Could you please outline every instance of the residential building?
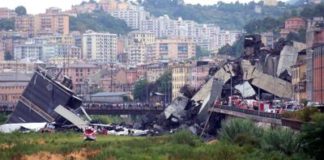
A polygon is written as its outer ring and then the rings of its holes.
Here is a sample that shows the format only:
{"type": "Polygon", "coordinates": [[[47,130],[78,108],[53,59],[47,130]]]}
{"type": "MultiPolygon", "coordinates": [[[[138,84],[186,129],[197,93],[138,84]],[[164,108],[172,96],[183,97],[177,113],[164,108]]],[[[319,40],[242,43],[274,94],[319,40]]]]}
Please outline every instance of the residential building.
{"type": "Polygon", "coordinates": [[[277,6],[278,5],[278,1],[276,0],[263,0],[264,4],[264,5],[269,6],[277,6]]]}
{"type": "Polygon", "coordinates": [[[35,26],[35,20],[34,16],[28,15],[24,15],[26,16],[19,16],[15,18],[15,30],[18,31],[22,32],[28,35],[28,37],[30,37],[34,36],[36,31],[34,30],[36,29],[35,26]]]}
{"type": "Polygon", "coordinates": [[[124,10],[128,9],[130,5],[126,2],[119,1],[115,0],[100,0],[99,2],[99,6],[106,12],[111,12],[117,10],[124,10]]]}
{"type": "Polygon", "coordinates": [[[26,35],[20,32],[10,31],[0,31],[0,45],[4,51],[4,52],[8,52],[13,57],[14,50],[14,46],[22,44],[24,44],[27,39],[26,35]]]}
{"type": "Polygon", "coordinates": [[[103,64],[116,63],[117,57],[117,36],[116,34],[106,33],[97,33],[92,31],[88,31],[84,34],[83,35],[83,40],[82,38],[83,44],[83,49],[82,47],[83,55],[83,59],[103,64]]]}
{"type": "Polygon", "coordinates": [[[198,89],[204,84],[205,84],[209,74],[209,70],[211,66],[212,65],[208,62],[202,61],[198,61],[194,63],[193,64],[190,69],[189,83],[193,88],[198,89]]]}
{"type": "Polygon", "coordinates": [[[44,64],[42,63],[37,63],[29,61],[0,61],[0,73],[5,72],[12,72],[29,73],[33,73],[38,66],[44,66],[44,64]]]}
{"type": "Polygon", "coordinates": [[[147,69],[146,78],[150,83],[153,82],[154,82],[159,79],[162,75],[168,71],[170,71],[167,63],[157,63],[155,64],[151,64],[147,65],[147,69]]]}
{"type": "Polygon", "coordinates": [[[324,18],[320,17],[316,17],[311,20],[308,20],[308,22],[306,34],[306,42],[307,62],[306,60],[307,66],[307,70],[306,74],[307,78],[307,83],[306,87],[307,93],[307,99],[312,100],[310,99],[314,99],[314,97],[313,92],[314,94],[313,88],[314,84],[312,83],[314,82],[313,75],[314,72],[313,67],[314,66],[313,63],[314,47],[319,46],[324,44],[324,18]]]}
{"type": "Polygon", "coordinates": [[[82,94],[80,93],[84,94],[88,92],[88,83],[90,76],[95,74],[98,71],[99,67],[95,65],[91,64],[80,63],[76,63],[74,64],[70,64],[63,67],[65,68],[60,68],[64,66],[62,66],[58,69],[63,69],[62,75],[69,76],[72,81],[73,86],[73,90],[77,93],[82,94]]]}
{"type": "Polygon", "coordinates": [[[0,64],[3,60],[4,62],[5,57],[5,53],[3,49],[0,47],[0,64]]]}
{"type": "Polygon", "coordinates": [[[307,66],[305,62],[306,61],[302,62],[301,62],[291,67],[292,69],[292,83],[294,91],[294,99],[299,102],[300,102],[303,100],[307,100],[306,85],[306,70],[307,66]]]}
{"type": "Polygon", "coordinates": [[[14,59],[19,60],[24,59],[39,60],[43,60],[44,58],[43,51],[43,47],[41,45],[35,44],[21,44],[23,45],[18,45],[14,47],[14,59]]]}
{"type": "Polygon", "coordinates": [[[97,9],[98,9],[98,7],[96,3],[86,2],[81,3],[83,4],[77,5],[72,5],[72,6],[71,10],[67,11],[68,15],[69,13],[72,14],[76,14],[91,13],[97,9]]]}
{"type": "Polygon", "coordinates": [[[0,103],[5,104],[15,104],[18,102],[20,95],[21,95],[28,84],[30,80],[32,75],[31,74],[27,74],[16,72],[8,72],[4,73],[0,73],[0,103]]]}
{"type": "Polygon", "coordinates": [[[312,76],[313,76],[312,79],[312,101],[317,102],[321,103],[319,104],[324,104],[324,85],[322,85],[322,84],[324,80],[324,44],[321,45],[313,48],[312,60],[313,64],[312,71],[313,69],[312,76]]]}
{"type": "Polygon", "coordinates": [[[176,64],[171,67],[172,69],[172,100],[180,95],[180,90],[184,85],[189,84],[190,76],[191,64],[179,63],[177,64],[176,64]]]}
{"type": "Polygon", "coordinates": [[[135,6],[133,6],[133,7],[125,9],[119,9],[111,11],[110,14],[114,17],[124,20],[128,26],[132,29],[139,29],[140,27],[141,22],[146,19],[149,15],[149,13],[145,11],[143,7],[135,6]]]}
{"type": "Polygon", "coordinates": [[[165,60],[178,61],[182,61],[195,57],[196,53],[196,46],[192,40],[188,39],[157,39],[155,43],[153,53],[154,56],[156,61],[165,60]]]}
{"type": "Polygon", "coordinates": [[[272,32],[264,32],[266,33],[262,33],[261,35],[261,39],[262,43],[266,46],[265,47],[273,48],[274,42],[274,36],[272,32]]]}
{"type": "Polygon", "coordinates": [[[134,31],[134,32],[129,33],[128,44],[128,64],[131,66],[135,66],[145,64],[153,61],[150,61],[149,56],[147,53],[147,47],[150,45],[154,44],[155,40],[155,36],[153,33],[149,32],[138,31],[134,31]]]}
{"type": "Polygon", "coordinates": [[[24,16],[20,16],[15,19],[15,30],[18,31],[24,32],[30,37],[37,35],[51,35],[56,33],[63,34],[69,34],[69,16],[62,13],[60,9],[56,8],[50,8],[46,10],[46,13],[33,16],[29,15],[24,16]]]}
{"type": "Polygon", "coordinates": [[[8,8],[0,8],[0,19],[6,19],[15,18],[17,15],[14,10],[12,10],[8,8]]]}
{"type": "Polygon", "coordinates": [[[284,29],[283,29],[280,31],[281,37],[285,37],[291,32],[297,32],[301,29],[306,27],[306,23],[304,19],[299,17],[294,17],[290,18],[285,21],[285,25],[284,29]]]}

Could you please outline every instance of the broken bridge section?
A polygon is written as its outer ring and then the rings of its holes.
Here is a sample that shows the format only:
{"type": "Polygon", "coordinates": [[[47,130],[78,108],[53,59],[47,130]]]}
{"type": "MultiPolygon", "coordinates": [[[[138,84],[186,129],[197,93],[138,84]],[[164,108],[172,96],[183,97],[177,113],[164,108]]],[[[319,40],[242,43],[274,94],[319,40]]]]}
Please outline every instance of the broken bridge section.
{"type": "Polygon", "coordinates": [[[35,72],[31,80],[24,91],[12,113],[8,119],[6,123],[21,123],[42,122],[46,122],[50,123],[55,121],[56,122],[62,122],[66,120],[53,110],[58,106],[63,106],[69,110],[74,110],[80,107],[82,103],[81,99],[75,96],[71,89],[69,88],[70,84],[68,79],[66,79],[61,83],[55,80],[49,75],[47,75],[47,71],[40,68],[38,68],[35,72]]]}
{"type": "Polygon", "coordinates": [[[250,119],[254,121],[268,123],[278,125],[282,125],[281,115],[280,114],[272,113],[261,112],[253,110],[242,109],[234,107],[225,106],[221,106],[219,107],[215,107],[210,109],[209,111],[223,114],[235,117],[244,118],[250,119]]]}

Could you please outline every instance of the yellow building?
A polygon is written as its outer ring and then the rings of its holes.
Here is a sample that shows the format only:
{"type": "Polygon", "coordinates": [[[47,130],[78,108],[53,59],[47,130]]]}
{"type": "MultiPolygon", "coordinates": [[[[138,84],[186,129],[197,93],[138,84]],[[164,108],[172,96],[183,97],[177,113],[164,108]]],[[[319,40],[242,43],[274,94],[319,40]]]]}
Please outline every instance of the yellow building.
{"type": "Polygon", "coordinates": [[[158,39],[155,44],[155,48],[153,49],[154,55],[156,60],[166,60],[177,61],[181,61],[189,59],[196,56],[196,46],[194,42],[192,40],[188,39],[158,39]]]}
{"type": "Polygon", "coordinates": [[[264,1],[264,5],[269,6],[277,6],[278,5],[278,1],[276,0],[264,0],[263,3],[264,1]]]}
{"type": "Polygon", "coordinates": [[[168,65],[166,64],[160,63],[162,64],[156,64],[148,65],[147,68],[147,72],[146,77],[149,83],[150,82],[155,82],[157,80],[165,73],[169,70],[168,65]]]}
{"type": "Polygon", "coordinates": [[[180,95],[180,90],[184,85],[189,83],[190,76],[190,72],[191,64],[187,63],[180,63],[178,64],[174,64],[176,65],[172,66],[172,100],[180,95]]]}
{"type": "Polygon", "coordinates": [[[293,66],[292,67],[292,83],[294,91],[294,97],[296,101],[301,102],[301,100],[303,100],[307,99],[306,86],[306,63],[304,62],[302,62],[293,66]]]}

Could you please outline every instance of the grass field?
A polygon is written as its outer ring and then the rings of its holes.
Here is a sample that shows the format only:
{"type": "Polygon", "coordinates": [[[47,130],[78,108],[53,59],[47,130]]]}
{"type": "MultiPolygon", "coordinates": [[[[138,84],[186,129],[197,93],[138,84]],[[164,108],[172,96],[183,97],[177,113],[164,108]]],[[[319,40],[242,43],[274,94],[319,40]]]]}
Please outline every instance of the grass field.
{"type": "Polygon", "coordinates": [[[32,160],[39,159],[45,160],[48,159],[56,160],[65,159],[76,159],[113,160],[117,159],[124,160],[143,160],[147,159],[160,160],[176,160],[180,159],[201,160],[224,160],[247,159],[274,159],[278,160],[295,159],[277,152],[265,152],[256,148],[246,146],[242,146],[216,141],[213,143],[208,144],[203,142],[197,137],[185,132],[180,132],[173,135],[157,137],[122,137],[102,135],[98,136],[96,142],[84,142],[83,139],[82,134],[74,133],[22,133],[0,134],[0,154],[1,160],[12,159],[32,160]]]}

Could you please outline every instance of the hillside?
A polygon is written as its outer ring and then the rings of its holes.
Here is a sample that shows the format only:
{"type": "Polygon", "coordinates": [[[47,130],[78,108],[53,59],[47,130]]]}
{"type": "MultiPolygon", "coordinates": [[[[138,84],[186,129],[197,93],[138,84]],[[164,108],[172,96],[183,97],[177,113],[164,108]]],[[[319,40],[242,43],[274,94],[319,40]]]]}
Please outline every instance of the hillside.
{"type": "Polygon", "coordinates": [[[181,17],[187,20],[193,20],[200,23],[215,23],[223,28],[228,29],[242,29],[245,24],[250,21],[254,19],[262,19],[266,17],[279,17],[290,12],[291,6],[283,3],[279,3],[278,7],[264,6],[262,1],[258,3],[252,2],[246,4],[235,2],[237,3],[229,3],[219,2],[215,5],[211,6],[191,5],[185,5],[179,0],[145,0],[142,4],[145,8],[148,11],[155,16],[168,15],[173,18],[181,17]],[[255,13],[255,8],[261,8],[262,12],[260,13],[255,13]]]}
{"type": "Polygon", "coordinates": [[[119,34],[126,34],[131,30],[124,21],[113,17],[109,14],[101,12],[93,12],[95,13],[87,14],[80,14],[76,17],[70,17],[70,30],[73,31],[79,31],[84,32],[87,30],[91,30],[99,32],[107,32],[119,34]]]}

